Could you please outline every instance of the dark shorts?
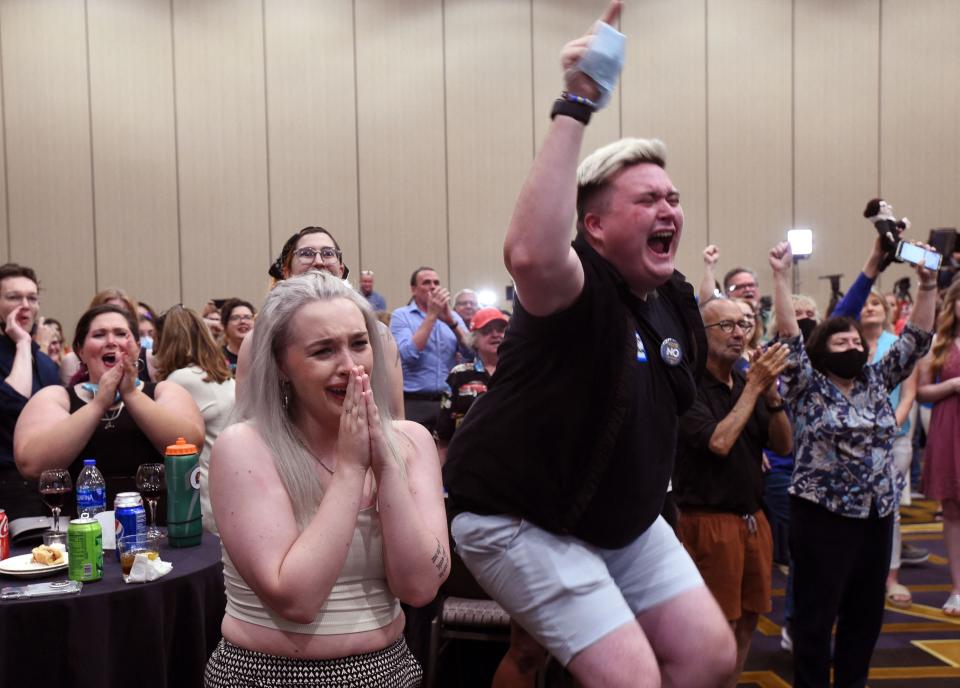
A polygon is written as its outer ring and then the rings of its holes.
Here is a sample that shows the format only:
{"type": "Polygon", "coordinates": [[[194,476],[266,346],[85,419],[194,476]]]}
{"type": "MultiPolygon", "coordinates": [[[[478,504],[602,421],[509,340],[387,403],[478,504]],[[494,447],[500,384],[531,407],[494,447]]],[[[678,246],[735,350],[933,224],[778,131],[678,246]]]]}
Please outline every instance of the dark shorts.
{"type": "Polygon", "coordinates": [[[681,539],[697,566],[707,586],[716,599],[727,619],[731,621],[741,618],[743,612],[764,613],[771,611],[772,541],[770,526],[761,510],[752,515],[757,525],[753,533],[747,518],[734,514],[683,511],[680,518],[679,531],[681,539]]]}

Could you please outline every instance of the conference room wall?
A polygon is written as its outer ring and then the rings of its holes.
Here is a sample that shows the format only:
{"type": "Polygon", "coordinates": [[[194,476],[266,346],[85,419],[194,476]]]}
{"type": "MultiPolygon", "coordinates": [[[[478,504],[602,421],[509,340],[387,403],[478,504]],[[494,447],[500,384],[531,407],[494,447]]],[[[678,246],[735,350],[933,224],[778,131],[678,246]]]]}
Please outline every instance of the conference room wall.
{"type": "MultiPolygon", "coordinates": [[[[328,226],[340,240],[351,270],[375,269],[378,287],[395,307],[409,299],[408,274],[419,264],[433,265],[453,291],[466,286],[494,288],[501,299],[509,277],[503,268],[501,242],[519,187],[548,126],[547,110],[561,83],[557,62],[563,42],[588,25],[603,4],[570,0],[322,0],[1,0],[0,5],[3,141],[0,256],[36,266],[45,287],[43,311],[61,318],[69,328],[96,289],[119,284],[160,309],[176,301],[199,307],[206,298],[238,295],[260,303],[267,289],[266,268],[288,235],[307,223],[328,226]]],[[[872,234],[860,214],[866,199],[880,193],[915,222],[914,236],[923,237],[930,226],[957,225],[960,134],[957,123],[960,56],[952,34],[960,9],[951,1],[849,0],[649,0],[626,6],[621,22],[630,39],[622,87],[585,133],[585,151],[622,135],[659,136],[669,144],[668,169],[683,195],[687,224],[677,264],[695,281],[701,273],[700,251],[709,241],[721,245],[720,273],[736,264],[752,265],[767,288],[766,250],[793,225],[809,225],[816,231],[816,255],[801,266],[802,288],[825,304],[828,293],[822,274],[843,273],[845,286],[857,275],[872,234]]]]}

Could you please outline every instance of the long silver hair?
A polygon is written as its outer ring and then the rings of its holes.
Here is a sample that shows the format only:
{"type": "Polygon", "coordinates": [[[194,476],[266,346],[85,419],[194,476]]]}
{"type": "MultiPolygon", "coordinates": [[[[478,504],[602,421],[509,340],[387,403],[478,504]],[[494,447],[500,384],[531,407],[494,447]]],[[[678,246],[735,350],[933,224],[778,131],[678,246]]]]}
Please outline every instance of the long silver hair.
{"type": "Polygon", "coordinates": [[[322,489],[317,471],[317,459],[309,452],[292,420],[292,412],[297,402],[291,385],[282,378],[280,367],[284,352],[290,340],[292,325],[300,309],[309,303],[342,298],[356,305],[362,314],[373,354],[373,370],[369,371],[374,399],[377,405],[387,444],[395,460],[403,467],[402,459],[397,451],[389,408],[390,382],[377,320],[367,301],[344,281],[325,272],[311,270],[307,273],[281,281],[274,288],[257,318],[254,330],[246,393],[237,399],[233,417],[235,421],[252,423],[273,455],[275,466],[292,503],[294,514],[301,530],[309,524],[322,497],[322,489]]]}

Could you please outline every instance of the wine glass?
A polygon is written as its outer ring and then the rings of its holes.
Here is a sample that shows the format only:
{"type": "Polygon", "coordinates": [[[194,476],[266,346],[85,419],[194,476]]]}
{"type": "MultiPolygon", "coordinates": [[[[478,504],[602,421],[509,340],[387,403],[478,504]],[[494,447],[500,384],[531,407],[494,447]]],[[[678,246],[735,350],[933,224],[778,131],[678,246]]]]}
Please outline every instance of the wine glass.
{"type": "Polygon", "coordinates": [[[160,494],[165,486],[165,474],[164,463],[146,463],[140,465],[137,471],[136,478],[137,487],[148,504],[150,512],[150,519],[147,531],[148,535],[160,535],[161,531],[156,525],[156,507],[160,494]]]}
{"type": "Polygon", "coordinates": [[[66,497],[73,489],[72,479],[67,469],[50,469],[42,472],[39,482],[39,491],[42,499],[52,512],[53,523],[52,532],[60,534],[59,518],[66,497]]]}

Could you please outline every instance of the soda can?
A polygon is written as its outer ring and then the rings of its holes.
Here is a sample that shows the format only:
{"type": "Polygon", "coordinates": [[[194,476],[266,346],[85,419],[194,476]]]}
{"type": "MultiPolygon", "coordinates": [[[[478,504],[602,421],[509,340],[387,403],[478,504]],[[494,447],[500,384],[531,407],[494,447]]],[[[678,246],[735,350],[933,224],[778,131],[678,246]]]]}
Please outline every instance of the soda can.
{"type": "Polygon", "coordinates": [[[75,581],[91,582],[101,580],[103,575],[103,561],[102,530],[99,522],[85,513],[78,518],[71,520],[67,531],[69,559],[68,564],[68,579],[75,581]]]}
{"type": "Polygon", "coordinates": [[[0,508],[0,560],[7,559],[10,555],[10,545],[9,520],[4,509],[0,508]]]}
{"type": "MultiPolygon", "coordinates": [[[[114,506],[115,516],[115,536],[118,543],[124,535],[146,534],[146,516],[141,495],[137,492],[123,492],[116,495],[114,506]]],[[[117,552],[117,561],[121,560],[118,547],[117,552]]]]}

